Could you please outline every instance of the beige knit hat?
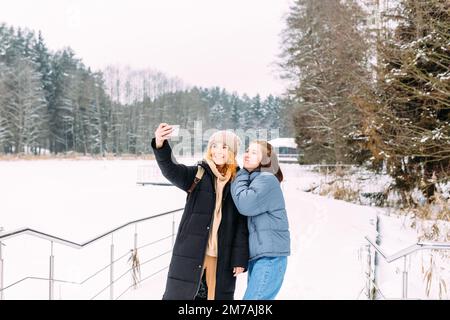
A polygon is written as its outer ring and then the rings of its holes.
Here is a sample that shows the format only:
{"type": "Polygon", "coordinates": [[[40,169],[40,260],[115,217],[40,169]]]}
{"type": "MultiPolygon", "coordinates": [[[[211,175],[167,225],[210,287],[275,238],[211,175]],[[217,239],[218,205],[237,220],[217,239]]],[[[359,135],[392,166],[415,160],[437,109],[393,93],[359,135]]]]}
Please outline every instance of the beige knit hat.
{"type": "Polygon", "coordinates": [[[236,156],[239,150],[241,144],[241,140],[236,134],[231,131],[230,131],[223,130],[215,132],[209,139],[208,144],[208,149],[210,148],[213,143],[222,143],[228,146],[228,147],[234,154],[236,156]]]}

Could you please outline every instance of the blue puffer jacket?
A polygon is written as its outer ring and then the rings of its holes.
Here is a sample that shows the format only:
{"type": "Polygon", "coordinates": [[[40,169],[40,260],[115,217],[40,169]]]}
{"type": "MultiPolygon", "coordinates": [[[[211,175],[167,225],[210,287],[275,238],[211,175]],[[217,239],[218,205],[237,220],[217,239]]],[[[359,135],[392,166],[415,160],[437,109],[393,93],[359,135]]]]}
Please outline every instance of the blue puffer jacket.
{"type": "Polygon", "coordinates": [[[285,203],[279,181],[272,173],[258,171],[250,173],[244,169],[240,169],[231,187],[232,196],[236,206],[241,214],[248,217],[250,260],[262,257],[285,256],[290,255],[290,236],[287,215],[285,208],[285,203]]]}

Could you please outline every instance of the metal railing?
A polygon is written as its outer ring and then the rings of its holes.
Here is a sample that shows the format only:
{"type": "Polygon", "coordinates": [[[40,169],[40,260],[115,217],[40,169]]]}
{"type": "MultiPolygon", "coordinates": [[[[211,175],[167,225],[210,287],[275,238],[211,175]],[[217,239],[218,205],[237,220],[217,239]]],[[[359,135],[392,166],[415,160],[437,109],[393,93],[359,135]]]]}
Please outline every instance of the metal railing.
{"type": "MultiPolygon", "coordinates": [[[[29,280],[43,280],[49,282],[49,293],[48,295],[50,300],[54,300],[54,286],[56,282],[77,285],[82,285],[110,267],[109,284],[90,299],[93,299],[109,288],[110,292],[110,300],[114,299],[114,283],[134,269],[132,268],[128,269],[122,274],[114,280],[114,264],[121,260],[131,252],[129,251],[116,259],[114,257],[114,233],[131,225],[135,225],[134,242],[134,247],[133,252],[164,240],[172,238],[172,248],[175,240],[175,213],[182,211],[183,208],[178,209],[165,212],[144,218],[128,222],[122,225],[82,243],[79,243],[29,228],[24,228],[12,231],[5,232],[0,228],[0,300],[4,300],[4,291],[15,286],[22,282],[29,280]],[[27,276],[6,286],[4,284],[4,262],[2,249],[5,245],[3,242],[8,239],[24,235],[28,235],[50,241],[49,273],[49,278],[41,277],[27,276]],[[54,243],[77,249],[82,249],[108,236],[111,236],[110,255],[110,263],[95,272],[82,281],[79,282],[67,280],[55,279],[54,274],[54,254],[53,249],[54,243]],[[170,235],[143,245],[139,247],[137,245],[138,236],[137,227],[139,223],[160,217],[169,215],[172,214],[172,231],[170,235]]],[[[171,252],[171,250],[168,250],[139,264],[140,266],[145,264],[171,252]]],[[[139,283],[158,273],[168,268],[166,267],[137,282],[139,283]]],[[[117,297],[120,297],[134,285],[131,285],[117,297]]]]}
{"type": "MultiPolygon", "coordinates": [[[[368,242],[370,246],[374,248],[379,255],[388,263],[396,261],[399,259],[403,258],[402,285],[402,299],[408,299],[408,278],[407,261],[407,257],[413,253],[420,250],[450,250],[450,242],[430,242],[420,241],[397,252],[391,255],[387,255],[376,242],[368,236],[364,237],[368,242]]],[[[385,298],[378,286],[373,282],[375,289],[385,298]]]]}

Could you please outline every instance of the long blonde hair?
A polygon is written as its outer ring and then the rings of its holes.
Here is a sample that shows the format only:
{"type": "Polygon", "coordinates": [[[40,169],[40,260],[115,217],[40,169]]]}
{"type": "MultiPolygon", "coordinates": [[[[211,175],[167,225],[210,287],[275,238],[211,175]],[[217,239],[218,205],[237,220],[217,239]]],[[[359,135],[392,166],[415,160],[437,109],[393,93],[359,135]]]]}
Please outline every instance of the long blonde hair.
{"type": "MultiPolygon", "coordinates": [[[[233,181],[236,175],[237,163],[236,157],[234,153],[229,149],[227,150],[228,154],[228,159],[224,166],[221,168],[217,167],[218,171],[224,176],[226,176],[229,172],[230,174],[230,181],[233,181]]],[[[205,156],[206,159],[213,161],[212,157],[211,146],[208,146],[205,156]]]]}

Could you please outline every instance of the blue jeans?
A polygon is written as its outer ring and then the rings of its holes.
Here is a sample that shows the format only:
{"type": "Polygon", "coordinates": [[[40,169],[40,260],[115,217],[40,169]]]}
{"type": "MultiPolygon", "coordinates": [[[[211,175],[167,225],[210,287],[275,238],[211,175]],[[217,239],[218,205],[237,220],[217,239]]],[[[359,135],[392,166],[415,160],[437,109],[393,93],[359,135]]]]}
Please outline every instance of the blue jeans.
{"type": "Polygon", "coordinates": [[[273,300],[280,290],[286,270],[287,264],[287,256],[281,256],[279,257],[263,257],[249,261],[248,270],[248,282],[246,291],[242,300],[273,300]]]}

